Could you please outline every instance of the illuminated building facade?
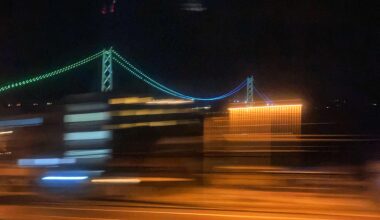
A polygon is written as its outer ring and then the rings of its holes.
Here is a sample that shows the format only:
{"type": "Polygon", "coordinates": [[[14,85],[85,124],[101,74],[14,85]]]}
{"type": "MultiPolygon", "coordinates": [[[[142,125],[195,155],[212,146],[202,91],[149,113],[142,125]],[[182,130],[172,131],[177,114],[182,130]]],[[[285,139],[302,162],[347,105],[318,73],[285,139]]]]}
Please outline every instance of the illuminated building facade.
{"type": "Polygon", "coordinates": [[[229,133],[234,134],[242,134],[242,133],[250,135],[271,135],[275,134],[282,135],[293,135],[300,134],[301,130],[301,125],[302,105],[298,104],[290,104],[288,105],[278,105],[258,106],[236,107],[229,108],[228,120],[229,122],[229,133]]]}
{"type": "Polygon", "coordinates": [[[227,164],[233,166],[270,165],[283,163],[286,157],[291,159],[284,164],[296,164],[299,157],[293,152],[291,156],[277,153],[287,151],[286,146],[295,141],[299,141],[299,136],[301,132],[302,106],[299,102],[276,102],[276,105],[268,105],[255,102],[254,105],[231,104],[226,113],[216,116],[206,117],[204,123],[204,151],[206,156],[205,163],[206,169],[214,169],[219,166],[227,164]],[[239,161],[234,161],[235,156],[239,157],[239,161]]]}
{"type": "Polygon", "coordinates": [[[204,128],[204,137],[205,141],[210,141],[218,139],[228,139],[234,137],[238,139],[249,138],[247,139],[256,138],[263,138],[276,135],[297,135],[301,133],[302,104],[280,104],[276,105],[263,105],[241,106],[230,106],[226,115],[214,117],[209,117],[205,119],[204,128]]]}
{"type": "Polygon", "coordinates": [[[103,128],[113,131],[114,136],[113,143],[114,157],[112,166],[117,166],[123,163],[123,169],[142,175],[152,172],[158,173],[162,171],[168,171],[176,177],[188,177],[202,170],[202,153],[203,111],[209,107],[198,107],[194,101],[181,99],[155,99],[152,97],[119,97],[115,98],[110,98],[108,102],[111,107],[110,112],[112,119],[110,123],[103,128]]]}

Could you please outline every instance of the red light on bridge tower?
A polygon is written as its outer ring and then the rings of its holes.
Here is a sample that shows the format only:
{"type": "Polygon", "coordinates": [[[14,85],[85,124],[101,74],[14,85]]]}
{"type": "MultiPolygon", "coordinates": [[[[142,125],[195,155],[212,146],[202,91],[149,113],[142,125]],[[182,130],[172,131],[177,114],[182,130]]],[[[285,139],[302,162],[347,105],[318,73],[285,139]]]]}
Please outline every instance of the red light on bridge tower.
{"type": "Polygon", "coordinates": [[[116,0],[112,0],[112,2],[108,1],[110,0],[105,0],[103,4],[103,7],[101,9],[101,14],[105,15],[109,13],[114,13],[116,8],[116,4],[117,2],[116,0]]]}

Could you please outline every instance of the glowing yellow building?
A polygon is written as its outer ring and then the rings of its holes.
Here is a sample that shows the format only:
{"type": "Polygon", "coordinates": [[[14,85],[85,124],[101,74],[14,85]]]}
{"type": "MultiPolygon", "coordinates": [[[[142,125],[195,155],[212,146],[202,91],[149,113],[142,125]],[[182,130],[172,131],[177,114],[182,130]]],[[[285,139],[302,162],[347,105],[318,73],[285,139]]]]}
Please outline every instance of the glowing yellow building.
{"type": "Polygon", "coordinates": [[[205,141],[220,140],[232,139],[239,140],[246,139],[250,140],[264,138],[270,138],[274,136],[293,136],[301,133],[302,104],[293,104],[283,103],[285,104],[267,105],[262,104],[241,106],[235,105],[236,106],[231,105],[228,109],[227,115],[224,115],[216,117],[206,117],[204,124],[204,137],[205,141]]]}
{"type": "Polygon", "coordinates": [[[276,102],[276,105],[267,105],[264,103],[256,103],[252,105],[231,104],[225,114],[205,118],[204,123],[204,153],[211,156],[205,159],[205,168],[212,170],[221,165],[240,166],[263,165],[274,165],[279,158],[290,158],[293,164],[297,162],[298,158],[294,152],[289,156],[284,154],[278,155],[278,152],[284,152],[288,150],[286,144],[299,140],[299,136],[301,131],[302,105],[294,102],[276,102]],[[212,156],[218,154],[218,158],[212,156]],[[236,161],[234,158],[240,158],[236,161]]]}
{"type": "Polygon", "coordinates": [[[275,105],[255,106],[233,107],[229,108],[228,116],[229,126],[229,133],[232,134],[259,135],[293,135],[300,134],[301,125],[302,105],[300,104],[285,104],[283,105],[275,105]]]}

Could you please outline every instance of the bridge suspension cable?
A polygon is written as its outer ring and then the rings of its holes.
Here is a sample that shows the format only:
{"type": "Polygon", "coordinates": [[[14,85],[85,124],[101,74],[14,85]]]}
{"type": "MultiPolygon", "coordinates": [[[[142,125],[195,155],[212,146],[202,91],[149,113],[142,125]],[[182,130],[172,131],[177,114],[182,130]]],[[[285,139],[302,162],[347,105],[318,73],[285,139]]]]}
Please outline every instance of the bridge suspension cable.
{"type": "Polygon", "coordinates": [[[0,86],[0,93],[2,93],[8,90],[15,88],[20,87],[40,81],[61,74],[79,67],[92,61],[96,59],[101,56],[102,56],[103,52],[104,51],[100,51],[100,52],[94,54],[88,57],[71,64],[53,71],[45,73],[35,76],[26,78],[26,79],[19,81],[11,83],[7,83],[3,85],[0,86]]]}
{"type": "Polygon", "coordinates": [[[267,97],[269,96],[267,96],[263,93],[261,93],[254,85],[253,88],[256,92],[261,98],[263,100],[268,104],[273,104],[272,100],[267,97]]]}
{"type": "Polygon", "coordinates": [[[169,88],[160,83],[153,79],[148,76],[140,70],[134,66],[123,57],[115,51],[113,49],[112,51],[115,56],[112,57],[113,60],[122,67],[130,73],[141,80],[153,87],[160,90],[161,91],[173,96],[185,99],[197,100],[202,101],[210,101],[223,99],[232,95],[236,93],[246,86],[247,84],[247,80],[245,80],[240,84],[236,87],[230,91],[224,94],[218,96],[212,97],[203,98],[199,97],[195,97],[183,94],[169,88]]]}
{"type": "MultiPolygon", "coordinates": [[[[51,77],[56,76],[71,70],[75,69],[96,59],[103,56],[103,67],[104,63],[105,54],[108,54],[109,60],[113,60],[123,68],[136,77],[153,87],[167,94],[177,97],[185,99],[197,100],[204,101],[210,101],[223,99],[228,97],[238,92],[242,89],[247,86],[247,80],[245,80],[236,87],[230,91],[224,94],[213,97],[205,97],[207,98],[189,96],[169,88],[162,84],[151,78],[146,74],[134,66],[123,57],[111,48],[110,50],[103,50],[88,57],[71,64],[55,70],[50,72],[45,73],[35,76],[26,78],[26,79],[15,82],[7,83],[3,85],[0,85],[0,94],[11,89],[25,86],[51,77]],[[110,56],[113,54],[115,56],[110,56]]],[[[109,75],[108,79],[112,80],[112,64],[110,62],[106,70],[109,71],[109,75]]],[[[108,91],[112,90],[112,81],[111,84],[107,84],[110,89],[102,89],[102,91],[108,91]]],[[[104,73],[105,69],[101,72],[104,73]]]]}

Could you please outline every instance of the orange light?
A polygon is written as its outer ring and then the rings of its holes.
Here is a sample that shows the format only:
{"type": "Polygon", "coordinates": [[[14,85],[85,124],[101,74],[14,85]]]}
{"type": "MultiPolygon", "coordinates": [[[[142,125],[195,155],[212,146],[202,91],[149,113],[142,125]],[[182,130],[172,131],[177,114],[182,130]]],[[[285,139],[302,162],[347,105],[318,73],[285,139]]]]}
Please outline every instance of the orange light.
{"type": "Polygon", "coordinates": [[[125,98],[114,98],[109,100],[109,104],[134,104],[145,103],[153,100],[153,98],[151,97],[141,97],[143,98],[137,97],[129,97],[125,98]]]}
{"type": "Polygon", "coordinates": [[[127,177],[129,178],[118,177],[120,178],[102,178],[92,179],[91,182],[94,183],[101,183],[105,184],[109,183],[114,184],[135,184],[143,182],[182,182],[193,181],[193,179],[187,178],[180,178],[160,177],[139,177],[133,178],[127,177]]]}
{"type": "Polygon", "coordinates": [[[269,135],[276,134],[300,134],[301,119],[302,109],[302,104],[287,104],[285,105],[254,106],[237,107],[233,107],[229,108],[229,133],[232,134],[262,135],[265,134],[269,135]]]}
{"type": "Polygon", "coordinates": [[[275,105],[259,106],[252,106],[238,107],[234,107],[228,108],[229,111],[238,110],[251,110],[265,108],[263,109],[268,108],[277,108],[284,107],[282,108],[297,107],[302,107],[302,104],[293,104],[291,105],[275,105]]]}
{"type": "Polygon", "coordinates": [[[188,113],[193,112],[193,110],[191,109],[139,109],[135,110],[127,110],[115,111],[111,113],[113,117],[114,116],[127,116],[146,115],[154,115],[169,114],[188,113]]]}
{"type": "Polygon", "coordinates": [[[147,104],[150,105],[164,105],[181,104],[186,104],[195,102],[192,100],[177,99],[160,99],[156,100],[152,100],[145,103],[147,104]]]}
{"type": "Polygon", "coordinates": [[[123,129],[139,127],[154,127],[171,126],[189,124],[194,124],[199,123],[199,120],[168,120],[166,121],[160,121],[144,122],[132,123],[128,123],[112,125],[106,125],[105,124],[104,129],[110,130],[115,129],[123,129]]]}

